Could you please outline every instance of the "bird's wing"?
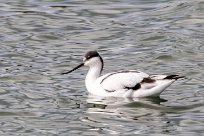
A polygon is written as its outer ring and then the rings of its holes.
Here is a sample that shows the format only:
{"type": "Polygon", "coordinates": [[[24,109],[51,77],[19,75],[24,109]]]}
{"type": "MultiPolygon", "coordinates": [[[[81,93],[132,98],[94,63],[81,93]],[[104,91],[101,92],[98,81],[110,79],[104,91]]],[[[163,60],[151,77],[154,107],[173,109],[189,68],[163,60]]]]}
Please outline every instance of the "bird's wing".
{"type": "Polygon", "coordinates": [[[107,91],[112,92],[116,90],[127,89],[135,89],[135,90],[140,88],[139,83],[141,83],[146,77],[146,80],[149,76],[148,74],[138,71],[120,71],[118,72],[110,73],[105,75],[100,78],[99,77],[98,84],[100,84],[101,85],[103,89],[107,91]]]}

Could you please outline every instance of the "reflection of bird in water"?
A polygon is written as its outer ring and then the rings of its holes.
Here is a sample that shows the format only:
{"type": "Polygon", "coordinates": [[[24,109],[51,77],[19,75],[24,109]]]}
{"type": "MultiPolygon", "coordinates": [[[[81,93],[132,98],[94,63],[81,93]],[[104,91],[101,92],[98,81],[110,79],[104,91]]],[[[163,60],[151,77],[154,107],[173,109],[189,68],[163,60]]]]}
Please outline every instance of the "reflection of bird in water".
{"type": "Polygon", "coordinates": [[[103,69],[103,61],[101,57],[98,53],[97,51],[90,51],[85,54],[85,55],[82,63],[73,69],[67,72],[66,72],[62,74],[67,74],[83,66],[89,66],[89,70],[85,81],[87,89],[90,93],[94,95],[103,96],[108,97],[106,96],[121,97],[143,97],[158,96],[169,86],[175,81],[180,78],[183,78],[183,76],[175,75],[149,75],[145,73],[138,71],[133,70],[127,71],[120,71],[106,74],[102,76],[101,77],[101,73],[103,69]]]}
{"type": "Polygon", "coordinates": [[[168,100],[162,99],[160,97],[142,98],[134,98],[116,97],[104,97],[89,95],[87,98],[87,107],[90,108],[96,108],[105,109],[107,107],[118,107],[122,106],[129,107],[155,107],[153,106],[157,107],[159,106],[161,102],[165,102],[168,100]]]}

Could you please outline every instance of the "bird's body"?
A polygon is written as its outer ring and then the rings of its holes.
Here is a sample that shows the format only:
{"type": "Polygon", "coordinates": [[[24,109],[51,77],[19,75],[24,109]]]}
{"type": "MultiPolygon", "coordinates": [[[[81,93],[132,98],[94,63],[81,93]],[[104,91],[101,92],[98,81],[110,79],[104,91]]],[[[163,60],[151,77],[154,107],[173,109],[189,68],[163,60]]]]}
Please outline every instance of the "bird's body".
{"type": "Polygon", "coordinates": [[[169,86],[175,81],[180,78],[182,78],[181,76],[175,75],[149,75],[145,73],[138,71],[133,70],[125,71],[120,71],[106,74],[102,76],[101,77],[101,73],[103,68],[103,61],[100,55],[95,51],[90,51],[85,54],[83,61],[84,62],[72,70],[68,72],[67,72],[63,74],[69,73],[80,67],[84,65],[89,66],[89,70],[86,76],[85,82],[88,92],[94,95],[102,96],[107,97],[107,96],[118,97],[147,97],[158,96],[169,86]]]}

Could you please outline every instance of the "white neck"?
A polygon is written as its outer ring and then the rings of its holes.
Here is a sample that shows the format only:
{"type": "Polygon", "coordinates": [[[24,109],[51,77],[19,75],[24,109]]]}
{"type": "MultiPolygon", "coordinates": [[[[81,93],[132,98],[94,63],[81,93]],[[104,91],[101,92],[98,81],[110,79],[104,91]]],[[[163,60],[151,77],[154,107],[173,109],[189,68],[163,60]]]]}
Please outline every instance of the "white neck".
{"type": "Polygon", "coordinates": [[[85,82],[87,89],[87,90],[91,90],[92,86],[98,77],[100,77],[101,73],[102,65],[100,62],[100,64],[94,65],[90,67],[88,72],[86,76],[85,82]]]}

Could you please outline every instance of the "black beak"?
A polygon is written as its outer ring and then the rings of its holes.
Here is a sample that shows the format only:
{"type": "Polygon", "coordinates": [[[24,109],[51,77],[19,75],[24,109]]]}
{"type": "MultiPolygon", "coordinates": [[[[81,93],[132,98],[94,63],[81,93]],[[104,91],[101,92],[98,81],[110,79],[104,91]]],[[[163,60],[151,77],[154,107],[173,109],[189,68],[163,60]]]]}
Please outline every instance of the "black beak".
{"type": "Polygon", "coordinates": [[[71,70],[70,71],[61,73],[62,74],[68,74],[81,67],[84,66],[84,63],[81,63],[81,64],[71,70]]]}

